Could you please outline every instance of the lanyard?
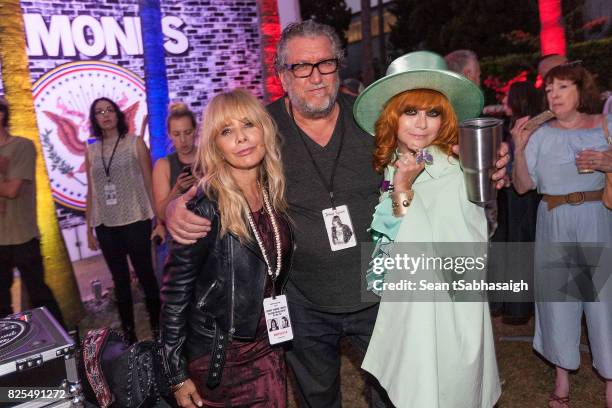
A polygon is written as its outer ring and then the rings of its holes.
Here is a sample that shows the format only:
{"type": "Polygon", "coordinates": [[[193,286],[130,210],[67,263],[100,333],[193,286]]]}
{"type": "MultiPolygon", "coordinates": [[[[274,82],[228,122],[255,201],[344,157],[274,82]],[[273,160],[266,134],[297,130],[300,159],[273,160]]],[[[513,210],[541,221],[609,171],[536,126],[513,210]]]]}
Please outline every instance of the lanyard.
{"type": "Polygon", "coordinates": [[[105,162],[104,155],[103,142],[104,138],[102,138],[101,143],[101,157],[103,165],[104,170],[108,181],[110,182],[110,170],[111,166],[119,141],[122,138],[118,137],[116,141],[109,160],[108,167],[106,164],[106,160],[105,162]]]}
{"type": "Polygon", "coordinates": [[[311,151],[306,142],[306,138],[308,137],[297,124],[293,114],[293,110],[291,102],[289,102],[289,113],[296,131],[300,136],[302,142],[318,175],[321,182],[329,194],[332,207],[335,211],[334,192],[334,181],[337,168],[344,142],[345,131],[344,122],[342,116],[342,109],[339,104],[340,111],[337,119],[340,121],[340,144],[333,165],[329,183],[326,180],[320,168],[317,164],[313,156],[311,151]]]}

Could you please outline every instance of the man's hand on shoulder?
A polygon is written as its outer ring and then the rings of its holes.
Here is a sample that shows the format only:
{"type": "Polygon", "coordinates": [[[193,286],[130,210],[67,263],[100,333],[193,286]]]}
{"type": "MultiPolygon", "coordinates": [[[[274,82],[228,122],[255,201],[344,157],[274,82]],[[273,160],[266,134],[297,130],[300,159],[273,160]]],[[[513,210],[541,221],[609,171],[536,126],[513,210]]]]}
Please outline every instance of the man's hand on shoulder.
{"type": "Polygon", "coordinates": [[[206,236],[211,229],[211,224],[210,220],[199,216],[187,209],[186,203],[196,196],[197,192],[196,186],[192,186],[186,193],[171,201],[166,208],[166,226],[175,241],[185,245],[195,243],[198,239],[206,236]]]}

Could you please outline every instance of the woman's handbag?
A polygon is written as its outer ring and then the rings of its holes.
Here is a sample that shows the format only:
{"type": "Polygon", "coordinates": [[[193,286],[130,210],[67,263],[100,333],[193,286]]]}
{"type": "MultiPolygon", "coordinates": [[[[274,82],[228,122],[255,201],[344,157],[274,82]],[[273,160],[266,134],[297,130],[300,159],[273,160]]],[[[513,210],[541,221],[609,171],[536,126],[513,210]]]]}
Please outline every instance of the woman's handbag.
{"type": "Polygon", "coordinates": [[[88,400],[96,400],[99,406],[105,408],[126,408],[171,407],[164,402],[164,397],[173,400],[163,366],[160,345],[155,341],[142,341],[129,345],[119,332],[106,328],[89,330],[83,341],[82,348],[82,363],[81,367],[84,392],[88,400]]]}

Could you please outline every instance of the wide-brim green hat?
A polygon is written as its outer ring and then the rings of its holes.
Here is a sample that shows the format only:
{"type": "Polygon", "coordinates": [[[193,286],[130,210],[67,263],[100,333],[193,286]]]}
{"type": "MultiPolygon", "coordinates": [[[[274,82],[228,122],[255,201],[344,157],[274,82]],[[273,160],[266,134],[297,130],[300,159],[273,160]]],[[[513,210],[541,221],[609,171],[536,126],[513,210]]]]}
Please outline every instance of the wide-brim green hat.
{"type": "Polygon", "coordinates": [[[478,86],[462,75],[448,70],[446,63],[440,55],[426,51],[418,51],[403,55],[395,60],[390,64],[384,77],[374,82],[361,93],[354,104],[353,112],[355,120],[360,127],[371,135],[375,135],[375,124],[385,105],[392,97],[407,90],[420,89],[430,89],[440,92],[448,99],[456,114],[458,121],[476,117],[481,113],[484,102],[483,94],[478,86]]]}

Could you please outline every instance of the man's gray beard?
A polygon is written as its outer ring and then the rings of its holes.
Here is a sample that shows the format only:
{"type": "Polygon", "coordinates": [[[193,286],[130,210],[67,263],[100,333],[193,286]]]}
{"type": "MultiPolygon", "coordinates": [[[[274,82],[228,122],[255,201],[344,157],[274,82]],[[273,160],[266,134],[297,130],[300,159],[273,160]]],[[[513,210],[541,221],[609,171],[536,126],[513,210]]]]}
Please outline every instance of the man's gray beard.
{"type": "Polygon", "coordinates": [[[288,94],[292,107],[299,112],[301,116],[312,119],[319,119],[327,117],[332,112],[337,99],[338,92],[339,86],[338,86],[330,97],[329,102],[326,106],[320,108],[314,107],[310,105],[302,99],[298,98],[294,93],[288,92],[288,94]]]}

